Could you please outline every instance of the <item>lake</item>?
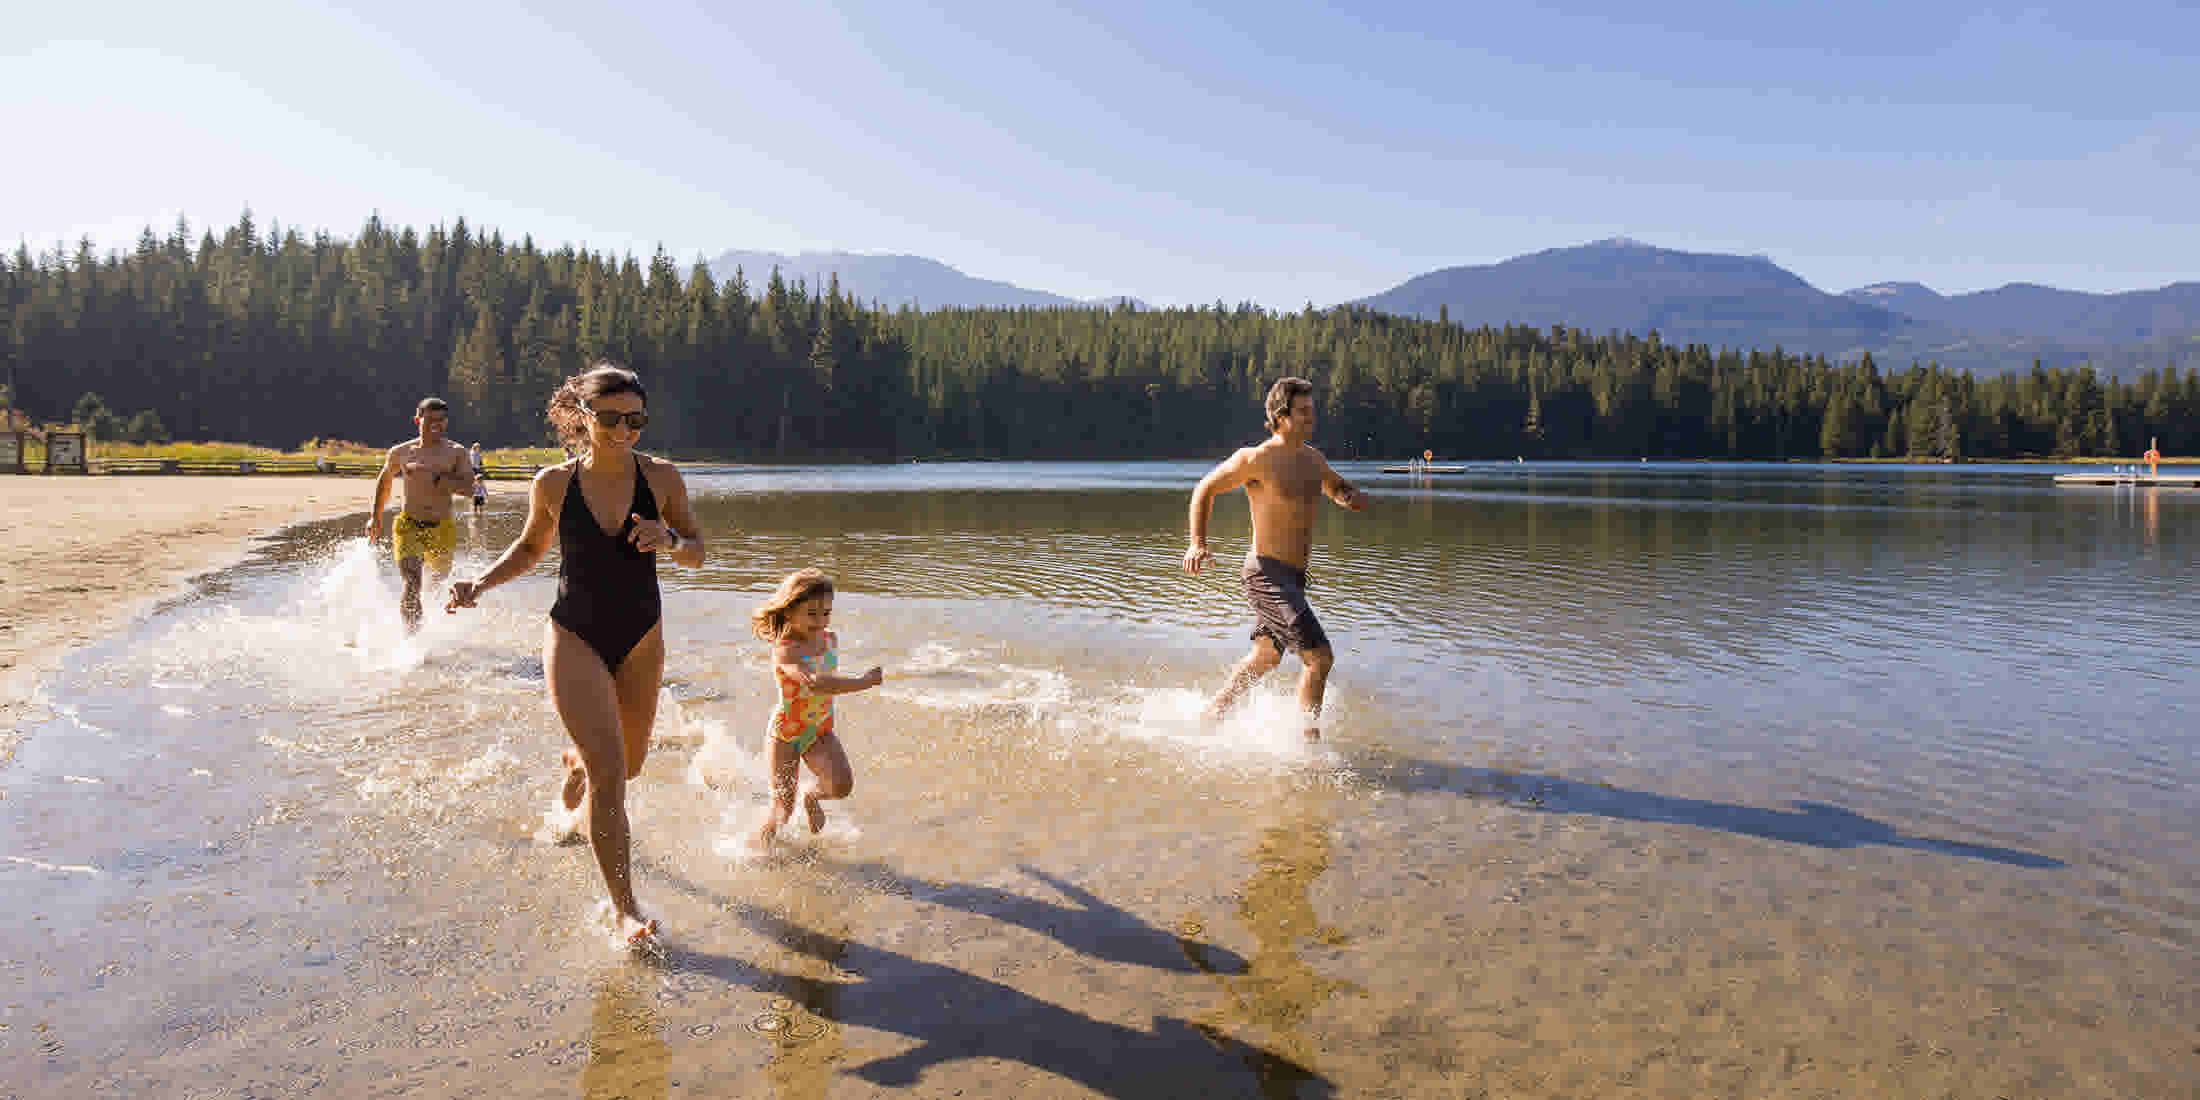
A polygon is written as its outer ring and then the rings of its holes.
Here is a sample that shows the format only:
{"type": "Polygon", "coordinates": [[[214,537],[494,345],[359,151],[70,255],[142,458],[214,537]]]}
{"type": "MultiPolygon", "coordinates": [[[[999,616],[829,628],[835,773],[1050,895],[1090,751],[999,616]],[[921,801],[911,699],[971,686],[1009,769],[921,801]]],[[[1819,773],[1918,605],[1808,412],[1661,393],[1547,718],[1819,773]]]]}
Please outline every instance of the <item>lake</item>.
{"type": "MultiPolygon", "coordinates": [[[[2049,467],[1496,463],[1420,478],[1343,465],[1375,498],[1365,513],[1324,510],[1309,589],[1339,655],[1319,746],[1296,736],[1288,662],[1219,730],[1197,720],[1250,628],[1234,568],[1247,540],[1243,496],[1217,502],[1214,569],[1182,574],[1186,499],[1204,464],[1156,462],[687,469],[711,558],[701,570],[662,567],[670,657],[657,745],[633,793],[638,894],[669,930],[663,958],[630,961],[604,947],[593,862],[542,832],[562,736],[544,698],[539,651],[556,561],[407,640],[396,625],[394,568],[344,520],[292,529],[127,632],[76,656],[47,688],[55,710],[0,774],[0,850],[8,930],[0,933],[0,1095],[725,1095],[1486,1096],[2172,1096],[2200,1073],[2200,808],[2194,801],[2200,491],[2053,487],[2049,467]],[[857,788],[821,837],[759,862],[737,845],[765,797],[755,760],[771,682],[746,614],[783,573],[812,564],[836,575],[843,669],[883,664],[886,685],[840,703],[857,788]]],[[[524,518],[514,497],[462,522],[462,574],[491,561],[524,518]]]]}

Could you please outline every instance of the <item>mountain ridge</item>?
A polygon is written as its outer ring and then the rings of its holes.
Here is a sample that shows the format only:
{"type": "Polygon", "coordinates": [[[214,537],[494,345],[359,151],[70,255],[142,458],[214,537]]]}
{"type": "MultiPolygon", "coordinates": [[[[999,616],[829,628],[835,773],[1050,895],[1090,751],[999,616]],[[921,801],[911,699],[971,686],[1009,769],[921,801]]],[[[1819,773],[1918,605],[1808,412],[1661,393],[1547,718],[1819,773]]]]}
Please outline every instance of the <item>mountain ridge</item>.
{"type": "MultiPolygon", "coordinates": [[[[1428,320],[1443,316],[1470,327],[1516,324],[1658,335],[1666,343],[1787,351],[1849,361],[1867,353],[1892,368],[1923,361],[1989,373],[2028,368],[2036,359],[2060,366],[2087,361],[2113,373],[2200,361],[2200,280],[2105,295],[2019,282],[1988,290],[1946,296],[1915,280],[1886,280],[1835,294],[1818,289],[1768,256],[1684,251],[1616,235],[1579,245],[1552,247],[1488,264],[1455,265],[1417,274],[1386,290],[1344,303],[1428,320]]],[[[844,296],[893,308],[1155,308],[1124,294],[1084,300],[965,273],[941,261],[905,253],[727,251],[707,263],[717,278],[730,279],[737,267],[758,287],[776,267],[784,279],[821,290],[837,276],[844,296]]]]}
{"type": "Polygon", "coordinates": [[[1879,307],[1819,291],[1769,258],[1665,249],[1628,238],[1609,238],[1587,244],[1541,250],[1492,264],[1455,266],[1427,272],[1353,304],[1426,319],[1445,315],[1468,326],[1521,324],[1539,328],[1560,325],[1592,331],[1657,332],[1667,343],[1772,348],[1845,357],[1915,335],[1915,320],[1879,307]]]}
{"type": "Polygon", "coordinates": [[[787,254],[756,250],[727,250],[706,263],[714,277],[724,282],[740,270],[753,286],[760,285],[774,268],[790,283],[799,281],[820,292],[837,276],[844,294],[859,302],[925,309],[989,307],[1086,308],[1113,308],[1121,301],[1143,309],[1145,304],[1127,295],[1113,295],[1088,301],[969,275],[941,261],[911,254],[830,251],[787,254]]]}

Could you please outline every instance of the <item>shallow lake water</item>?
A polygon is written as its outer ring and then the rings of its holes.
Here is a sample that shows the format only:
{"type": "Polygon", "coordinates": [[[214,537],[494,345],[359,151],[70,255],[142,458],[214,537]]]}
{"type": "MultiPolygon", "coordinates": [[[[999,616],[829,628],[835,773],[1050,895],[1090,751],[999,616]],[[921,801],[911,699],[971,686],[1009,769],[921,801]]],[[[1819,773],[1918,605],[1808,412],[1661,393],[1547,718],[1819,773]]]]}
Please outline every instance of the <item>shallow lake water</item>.
{"type": "MultiPolygon", "coordinates": [[[[1310,590],[1339,654],[1318,746],[1297,737],[1289,662],[1220,730],[1197,720],[1249,630],[1234,566],[1247,534],[1242,496],[1217,503],[1217,567],[1196,579],[1178,569],[1193,463],[688,469],[712,551],[704,569],[662,568],[669,658],[656,746],[631,795],[639,895],[668,930],[661,957],[630,959],[606,948],[594,863],[544,832],[562,736],[544,698],[539,648],[556,562],[407,640],[396,623],[394,569],[344,521],[296,528],[65,668],[45,688],[53,710],[0,773],[0,1096],[949,1096],[2174,1096],[2200,1074],[2200,807],[2194,798],[2200,491],[2054,487],[2041,467],[1487,463],[1420,479],[1347,465],[1375,503],[1320,520],[1310,590]],[[746,615],[781,574],[811,564],[835,574],[843,668],[885,665],[886,685],[840,702],[858,786],[820,835],[759,861],[739,848],[765,797],[756,761],[771,681],[746,615]]],[[[461,573],[484,566],[520,526],[516,502],[464,520],[461,573]]]]}

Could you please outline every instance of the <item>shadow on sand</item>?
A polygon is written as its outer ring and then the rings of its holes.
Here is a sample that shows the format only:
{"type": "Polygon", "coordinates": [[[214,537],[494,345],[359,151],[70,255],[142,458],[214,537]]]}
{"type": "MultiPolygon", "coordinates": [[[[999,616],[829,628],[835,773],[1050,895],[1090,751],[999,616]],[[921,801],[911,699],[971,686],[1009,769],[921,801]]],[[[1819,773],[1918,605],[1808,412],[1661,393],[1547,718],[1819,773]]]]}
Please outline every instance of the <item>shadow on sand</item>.
{"type": "Polygon", "coordinates": [[[1186,973],[1202,970],[1235,973],[1245,969],[1244,959],[1213,944],[1194,944],[1208,966],[1194,968],[1175,933],[1163,930],[1069,882],[1025,864],[1019,870],[1068,900],[1068,905],[1044,900],[997,887],[960,883],[933,883],[910,877],[881,863],[830,866],[829,873],[847,881],[1008,923],[1052,939],[1084,955],[1109,962],[1186,973]]]}
{"type": "MultiPolygon", "coordinates": [[[[930,1067],[967,1058],[1016,1061],[1075,1082],[1101,1095],[1128,1098],[1163,1096],[1259,1096],[1268,1081],[1298,1082],[1297,1097],[1333,1097],[1335,1087],[1311,1070],[1272,1052],[1189,1020],[1157,1015],[1146,1031],[1092,1018],[990,979],[888,949],[822,933],[758,906],[732,899],[673,875],[667,884],[707,900],[774,944],[850,979],[830,984],[765,968],[740,959],[670,946],[660,960],[671,970],[707,975],[732,985],[787,996],[817,1018],[906,1036],[919,1044],[912,1049],[847,1070],[879,1086],[915,1085],[930,1067]]],[[[1155,929],[1156,949],[1131,951],[1124,960],[1150,965],[1164,952],[1215,951],[1155,929]]],[[[1069,911],[1122,914],[1112,906],[1096,904],[1069,911]]],[[[985,897],[985,887],[949,887],[964,891],[963,900],[985,897]]],[[[1010,911],[1027,918],[1040,911],[1009,906],[1010,911]]]]}
{"type": "Polygon", "coordinates": [[[1593,815],[1622,820],[1686,825],[1829,849],[1882,845],[2038,869],[2065,868],[2062,860],[2020,850],[1903,834],[1893,827],[1838,806],[1816,802],[1797,802],[1790,811],[1658,794],[1560,778],[1416,759],[1372,758],[1353,762],[1353,772],[1369,784],[1401,793],[1452,793],[1474,798],[1496,798],[1540,812],[1593,815]]]}

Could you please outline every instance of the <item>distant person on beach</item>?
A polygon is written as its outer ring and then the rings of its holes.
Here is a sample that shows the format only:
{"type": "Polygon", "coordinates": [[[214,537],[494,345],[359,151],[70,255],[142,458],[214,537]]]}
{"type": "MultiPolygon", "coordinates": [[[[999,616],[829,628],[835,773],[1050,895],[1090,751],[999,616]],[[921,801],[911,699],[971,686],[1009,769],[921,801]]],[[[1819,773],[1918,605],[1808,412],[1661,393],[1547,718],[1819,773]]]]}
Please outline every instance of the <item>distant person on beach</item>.
{"type": "Polygon", "coordinates": [[[1334,471],[1319,452],[1307,444],[1316,426],[1312,383],[1288,376],[1275,383],[1265,399],[1266,425],[1273,435],[1258,445],[1240,449],[1204,476],[1193,490],[1189,515],[1189,546],[1183,557],[1183,570],[1196,576],[1213,557],[1207,545],[1207,529],[1214,497],[1243,485],[1250,505],[1253,536],[1241,571],[1244,591],[1255,617],[1251,648],[1205,711],[1208,721],[1218,720],[1262,677],[1279,664],[1285,652],[1297,652],[1303,664],[1298,693],[1307,740],[1319,740],[1319,719],[1327,678],[1334,660],[1329,641],[1305,594],[1317,500],[1324,496],[1352,512],[1365,508],[1369,497],[1334,471]]]}
{"type": "Polygon", "coordinates": [[[424,562],[438,583],[450,570],[458,533],[451,496],[465,494],[471,484],[464,471],[468,451],[446,437],[449,421],[448,405],[441,398],[431,397],[419,401],[414,419],[419,435],[390,449],[375,486],[371,513],[363,532],[370,541],[379,537],[382,516],[388,502],[392,480],[398,479],[402,487],[401,510],[393,523],[391,545],[404,585],[400,608],[408,634],[418,630],[422,617],[421,588],[424,562]]]}
{"type": "Polygon", "coordinates": [[[470,447],[469,456],[473,475],[472,494],[472,502],[477,511],[486,505],[486,485],[484,461],[480,443],[476,442],[470,447]]]}
{"type": "Polygon", "coordinates": [[[817,781],[801,799],[810,833],[820,833],[826,820],[822,800],[847,798],[854,784],[850,762],[835,731],[834,696],[877,687],[883,680],[883,669],[874,665],[858,677],[838,674],[837,636],[829,629],[835,588],[829,576],[815,568],[805,568],[784,578],[767,601],[752,614],[751,625],[757,637],[773,644],[773,671],[777,703],[766,724],[771,800],[751,844],[757,850],[769,850],[778,830],[794,813],[800,764],[807,764],[817,781]]]}
{"type": "Polygon", "coordinates": [[[579,449],[580,457],[541,471],[533,480],[525,528],[497,561],[477,579],[453,583],[447,611],[473,606],[483,593],[534,568],[555,540],[560,548],[559,586],[546,629],[544,673],[551,700],[574,746],[563,755],[562,808],[577,820],[582,815],[624,942],[643,945],[655,936],[658,923],[641,915],[630,874],[630,830],[624,802],[627,784],[640,773],[648,750],[662,679],[664,648],[655,560],[662,555],[691,568],[704,562],[705,545],[682,480],[673,464],[633,450],[648,419],[645,390],[635,373],[604,363],[561,384],[549,400],[548,419],[560,436],[579,449]]]}

